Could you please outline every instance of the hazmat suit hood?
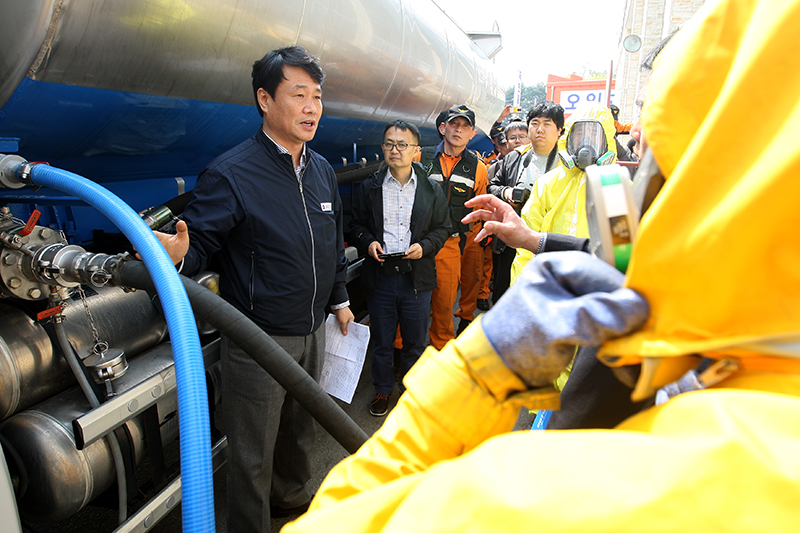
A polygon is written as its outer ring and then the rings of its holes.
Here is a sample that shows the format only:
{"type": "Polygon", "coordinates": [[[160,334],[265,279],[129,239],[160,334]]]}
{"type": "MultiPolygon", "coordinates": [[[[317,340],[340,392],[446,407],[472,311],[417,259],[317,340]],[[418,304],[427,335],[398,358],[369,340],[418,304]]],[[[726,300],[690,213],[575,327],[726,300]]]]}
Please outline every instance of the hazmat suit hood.
{"type": "MultiPolygon", "coordinates": [[[[568,168],[561,164],[536,181],[531,197],[521,211],[522,218],[536,231],[552,232],[581,237],[589,237],[585,208],[585,172],[578,167],[568,168]]],[[[592,104],[578,107],[565,123],[564,132],[557,141],[558,151],[567,151],[567,142],[574,125],[578,122],[593,120],[601,123],[606,138],[607,148],[615,156],[606,162],[614,164],[616,153],[615,132],[613,118],[609,109],[603,106],[592,104]]]]}
{"type": "MultiPolygon", "coordinates": [[[[562,164],[537,179],[533,187],[530,197],[521,210],[520,215],[528,227],[538,232],[549,232],[585,238],[589,235],[585,204],[585,172],[578,167],[568,168],[562,164]]],[[[609,109],[599,105],[579,106],[565,123],[565,130],[557,142],[558,151],[566,150],[566,142],[574,123],[582,121],[595,120],[601,123],[604,131],[608,148],[612,156],[605,163],[615,162],[614,121],[609,109]]],[[[511,281],[514,282],[533,255],[531,251],[519,248],[511,268],[511,281]]]]}
{"type": "Polygon", "coordinates": [[[633,397],[641,399],[679,376],[698,361],[688,354],[737,358],[741,369],[799,370],[800,364],[800,248],[796,241],[800,220],[796,201],[800,195],[800,58],[794,51],[800,49],[800,0],[746,0],[735,2],[708,2],[675,36],[655,61],[643,114],[644,134],[667,182],[641,221],[627,275],[627,285],[643,294],[651,305],[651,318],[637,334],[604,344],[599,357],[612,366],[642,363],[642,372],[633,397]]]}
{"type": "MultiPolygon", "coordinates": [[[[558,139],[558,151],[563,154],[577,155],[570,145],[580,144],[575,142],[574,136],[577,125],[592,121],[599,123],[605,136],[605,149],[600,149],[595,151],[595,161],[609,151],[613,152],[616,155],[615,129],[613,117],[609,108],[599,105],[594,104],[580,107],[566,120],[564,134],[558,139]]],[[[607,164],[612,163],[616,160],[614,156],[603,163],[607,164]]],[[[578,165],[583,167],[569,170],[585,170],[586,165],[578,165]]]]}

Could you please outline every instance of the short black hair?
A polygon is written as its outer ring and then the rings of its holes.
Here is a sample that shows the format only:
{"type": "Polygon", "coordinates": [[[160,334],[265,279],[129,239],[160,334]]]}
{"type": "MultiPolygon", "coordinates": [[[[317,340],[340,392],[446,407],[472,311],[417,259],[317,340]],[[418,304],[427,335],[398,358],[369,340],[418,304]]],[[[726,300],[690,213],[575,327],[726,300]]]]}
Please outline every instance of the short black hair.
{"type": "Polygon", "coordinates": [[[299,67],[306,71],[315,82],[322,85],[325,76],[319,63],[319,58],[312,55],[302,46],[292,46],[278,49],[268,52],[264,57],[253,64],[252,77],[253,90],[257,108],[260,115],[264,116],[258,101],[258,89],[264,89],[273,99],[279,83],[285,79],[284,72],[284,65],[299,67]]]}
{"type": "Polygon", "coordinates": [[[385,127],[383,133],[384,138],[388,130],[392,128],[396,128],[400,130],[410,131],[416,143],[419,144],[420,140],[420,132],[417,126],[411,123],[401,120],[396,120],[389,123],[385,127]]]}
{"type": "Polygon", "coordinates": [[[564,110],[562,106],[550,100],[544,100],[537,103],[527,112],[526,121],[528,125],[535,118],[542,117],[551,119],[559,129],[563,131],[565,121],[564,114],[564,110]]]}
{"type": "Polygon", "coordinates": [[[527,134],[528,126],[526,122],[520,119],[512,119],[505,127],[505,132],[507,133],[512,130],[517,130],[517,129],[525,131],[527,134]]]}

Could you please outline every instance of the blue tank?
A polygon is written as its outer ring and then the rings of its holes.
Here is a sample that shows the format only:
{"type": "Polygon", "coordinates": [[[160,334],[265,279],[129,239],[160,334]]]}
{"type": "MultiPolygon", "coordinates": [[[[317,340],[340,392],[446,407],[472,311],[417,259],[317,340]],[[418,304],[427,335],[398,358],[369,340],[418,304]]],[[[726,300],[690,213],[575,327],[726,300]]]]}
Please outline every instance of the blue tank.
{"type": "MultiPolygon", "coordinates": [[[[379,157],[383,123],[400,118],[422,126],[423,144],[439,143],[432,123],[439,111],[457,103],[466,103],[476,111],[478,128],[486,132],[502,108],[504,95],[491,72],[491,64],[469,37],[431,1],[381,0],[282,2],[271,0],[210,1],[162,0],[149,1],[28,0],[0,5],[0,107],[0,153],[14,153],[32,161],[44,161],[104,184],[138,210],[160,203],[193,186],[196,176],[209,160],[256,132],[261,120],[254,106],[250,74],[253,62],[271,49],[299,43],[321,58],[326,77],[323,89],[324,114],[312,146],[337,168],[348,162],[379,157]]],[[[4,192],[7,202],[47,206],[45,216],[80,243],[90,242],[92,229],[106,229],[105,220],[85,211],[72,199],[40,191],[4,192]]]]}

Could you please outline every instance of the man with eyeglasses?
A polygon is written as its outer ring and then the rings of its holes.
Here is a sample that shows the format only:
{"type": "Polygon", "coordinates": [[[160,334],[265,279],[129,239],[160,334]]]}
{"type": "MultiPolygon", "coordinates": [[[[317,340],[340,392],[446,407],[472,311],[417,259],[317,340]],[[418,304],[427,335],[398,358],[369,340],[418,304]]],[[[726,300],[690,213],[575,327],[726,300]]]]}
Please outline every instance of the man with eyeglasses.
{"type": "Polygon", "coordinates": [[[504,141],[499,150],[499,156],[488,168],[487,173],[487,177],[490,183],[493,178],[499,170],[505,157],[517,148],[527,145],[531,143],[528,133],[528,127],[526,122],[521,119],[513,119],[506,125],[501,127],[504,141]]]}
{"type": "Polygon", "coordinates": [[[367,295],[367,304],[370,315],[370,331],[373,342],[372,369],[375,396],[370,406],[372,416],[384,416],[388,411],[389,401],[395,385],[395,374],[393,368],[394,342],[398,326],[403,339],[399,371],[401,378],[415,363],[426,346],[426,333],[431,305],[431,294],[437,283],[435,257],[452,231],[444,192],[434,180],[428,178],[423,167],[412,162],[419,151],[419,130],[415,125],[399,120],[386,124],[382,146],[386,166],[361,183],[352,201],[351,235],[360,253],[366,255],[360,278],[367,295]]]}

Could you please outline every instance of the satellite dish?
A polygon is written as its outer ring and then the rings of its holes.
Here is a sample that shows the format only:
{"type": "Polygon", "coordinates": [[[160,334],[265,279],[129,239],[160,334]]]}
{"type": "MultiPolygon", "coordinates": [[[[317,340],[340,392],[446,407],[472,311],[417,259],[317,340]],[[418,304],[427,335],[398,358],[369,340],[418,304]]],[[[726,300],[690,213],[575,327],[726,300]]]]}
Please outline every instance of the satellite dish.
{"type": "Polygon", "coordinates": [[[639,51],[641,47],[642,43],[641,39],[638,35],[634,34],[628,34],[623,40],[622,44],[624,49],[629,52],[633,53],[639,51]]]}

